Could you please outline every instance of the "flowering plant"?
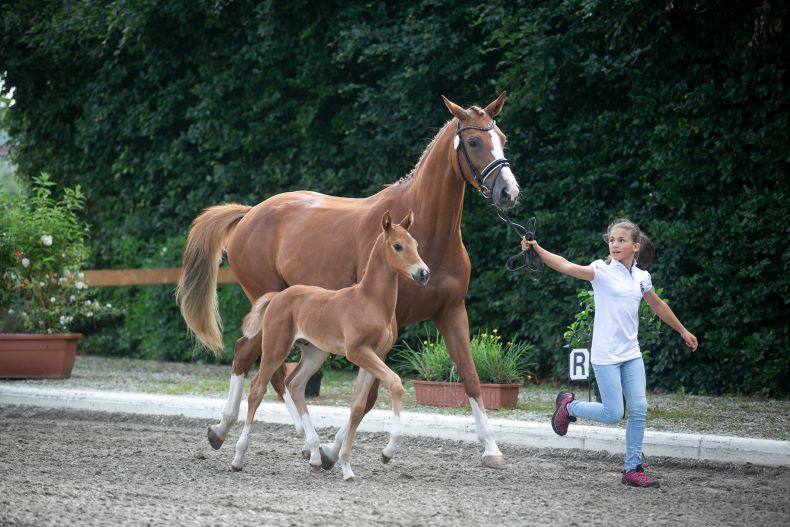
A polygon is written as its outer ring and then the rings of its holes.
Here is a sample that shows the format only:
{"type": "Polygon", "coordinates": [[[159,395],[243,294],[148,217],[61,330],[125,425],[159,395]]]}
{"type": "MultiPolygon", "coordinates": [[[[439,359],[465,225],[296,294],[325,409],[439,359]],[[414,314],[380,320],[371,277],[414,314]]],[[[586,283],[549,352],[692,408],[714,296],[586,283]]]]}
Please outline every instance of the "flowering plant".
{"type": "MultiPolygon", "coordinates": [[[[489,332],[483,331],[472,337],[470,344],[471,355],[481,382],[499,384],[518,383],[534,378],[529,368],[535,365],[527,361],[533,349],[531,344],[508,341],[504,344],[496,328],[489,332]]],[[[418,377],[425,380],[458,382],[460,379],[455,365],[450,358],[443,337],[437,332],[426,335],[416,350],[404,342],[405,350],[398,354],[399,367],[402,372],[415,371],[418,377]]]]}
{"type": "Polygon", "coordinates": [[[0,329],[5,332],[57,333],[66,332],[112,311],[112,306],[97,302],[87,288],[81,269],[89,255],[84,239],[89,227],[80,222],[76,214],[83,206],[84,197],[79,188],[65,189],[60,201],[53,198],[51,188],[56,184],[43,172],[34,182],[33,190],[30,195],[13,196],[0,192],[0,278],[3,287],[0,293],[0,329]]]}

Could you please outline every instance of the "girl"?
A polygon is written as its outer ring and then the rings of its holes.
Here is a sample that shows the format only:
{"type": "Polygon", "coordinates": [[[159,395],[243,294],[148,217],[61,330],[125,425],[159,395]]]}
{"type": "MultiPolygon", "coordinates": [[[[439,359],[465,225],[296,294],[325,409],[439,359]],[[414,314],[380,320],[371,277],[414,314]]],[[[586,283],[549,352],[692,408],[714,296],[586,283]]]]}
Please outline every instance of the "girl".
{"type": "Polygon", "coordinates": [[[662,301],[653,290],[650,275],[645,269],[652,260],[653,246],[649,238],[640,231],[637,225],[626,219],[616,219],[610,225],[604,238],[609,247],[609,256],[606,261],[597,260],[586,266],[571,263],[561,256],[545,250],[535,241],[522,239],[522,250],[533,248],[547,266],[559,272],[591,282],[594,292],[595,312],[591,353],[591,360],[603,403],[589,403],[576,400],[571,392],[563,391],[557,395],[557,408],[552,418],[552,428],[559,435],[566,435],[570,422],[582,417],[605,423],[614,423],[623,418],[623,399],[625,395],[628,412],[626,432],[626,456],[621,480],[623,484],[639,487],[659,487],[659,482],[648,478],[641,467],[641,451],[647,411],[645,369],[638,342],[638,308],[642,297],[661,319],[680,334],[688,347],[695,351],[698,345],[697,338],[684,327],[667,304],[662,301]]]}

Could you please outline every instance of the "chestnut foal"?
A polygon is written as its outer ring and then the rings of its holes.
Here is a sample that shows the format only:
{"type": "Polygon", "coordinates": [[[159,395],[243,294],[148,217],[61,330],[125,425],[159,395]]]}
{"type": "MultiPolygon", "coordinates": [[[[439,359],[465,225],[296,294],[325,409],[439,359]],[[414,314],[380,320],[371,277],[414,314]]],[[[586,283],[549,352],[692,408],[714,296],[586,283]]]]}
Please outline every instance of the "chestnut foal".
{"type": "MultiPolygon", "coordinates": [[[[340,290],[329,290],[314,286],[296,285],[279,292],[269,292],[257,300],[243,322],[244,335],[250,339],[262,331],[262,357],[259,371],[251,383],[245,425],[237,443],[232,469],[242,470],[246,451],[249,445],[254,416],[263,398],[272,376],[279,368],[296,342],[304,341],[324,352],[343,355],[360,368],[353,395],[349,422],[342,428],[345,432],[343,439],[338,437],[340,463],[345,481],[355,477],[350,465],[352,443],[356,430],[365,413],[367,397],[374,380],[378,379],[391,392],[393,416],[389,442],[382,452],[385,463],[391,458],[400,440],[400,418],[401,400],[404,390],[399,376],[386,365],[384,360],[397,337],[396,313],[398,274],[420,285],[426,284],[430,276],[429,269],[418,254],[416,240],[407,232],[413,221],[413,212],[409,212],[400,224],[393,224],[388,210],[381,219],[381,232],[375,241],[360,283],[340,290]]],[[[321,470],[322,462],[319,438],[310,421],[304,399],[297,390],[293,401],[305,434],[305,441],[310,453],[309,462],[313,469],[321,470]]]]}

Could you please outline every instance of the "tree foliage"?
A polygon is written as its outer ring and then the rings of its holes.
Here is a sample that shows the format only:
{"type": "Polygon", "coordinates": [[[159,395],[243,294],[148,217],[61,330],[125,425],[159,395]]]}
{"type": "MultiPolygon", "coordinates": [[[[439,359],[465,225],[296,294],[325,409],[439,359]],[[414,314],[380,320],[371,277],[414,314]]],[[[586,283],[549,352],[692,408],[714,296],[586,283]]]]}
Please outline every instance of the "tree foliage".
{"type": "MultiPolygon", "coordinates": [[[[20,174],[28,177],[45,170],[64,186],[83,186],[96,267],[127,267],[158,263],[174,265],[190,220],[208,205],[232,201],[256,203],[275,193],[300,188],[349,196],[367,195],[408,172],[434,133],[449,117],[439,99],[441,93],[462,104],[486,104],[505,88],[511,93],[498,124],[509,137],[508,156],[524,189],[517,217],[538,216],[541,245],[582,264],[606,253],[599,237],[612,216],[627,216],[641,225],[657,243],[654,282],[665,290],[676,313],[701,340],[700,350],[692,356],[674,334],[652,351],[649,364],[651,384],[690,391],[788,394],[788,246],[788,96],[788,8],[780,2],[590,0],[457,2],[205,1],[17,1],[3,4],[0,67],[6,87],[15,87],[15,103],[6,116],[20,174]]],[[[574,299],[579,283],[548,271],[538,283],[504,270],[503,262],[519,245],[477,194],[467,195],[463,229],[474,268],[468,303],[472,328],[497,327],[508,334],[518,333],[536,344],[542,375],[549,375],[565,361],[561,335],[578,308],[574,299]]],[[[130,301],[126,327],[104,349],[182,359],[193,350],[167,288],[136,288],[108,293],[130,301]]],[[[246,307],[238,290],[220,287],[227,327],[246,307]]]]}

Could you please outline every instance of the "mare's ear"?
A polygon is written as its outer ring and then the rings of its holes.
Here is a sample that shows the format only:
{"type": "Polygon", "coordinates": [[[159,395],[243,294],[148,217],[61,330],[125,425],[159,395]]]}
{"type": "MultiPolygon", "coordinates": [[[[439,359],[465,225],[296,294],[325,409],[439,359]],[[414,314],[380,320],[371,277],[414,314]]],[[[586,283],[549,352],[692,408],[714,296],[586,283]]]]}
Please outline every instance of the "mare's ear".
{"type": "Polygon", "coordinates": [[[410,210],[404,218],[400,223],[400,225],[403,229],[408,230],[412,224],[414,220],[414,215],[413,211],[410,210]]]}
{"type": "Polygon", "coordinates": [[[459,119],[459,120],[463,120],[469,117],[469,113],[464,109],[452,102],[443,95],[442,94],[442,99],[444,103],[452,115],[459,119]]]}
{"type": "Polygon", "coordinates": [[[507,91],[502,91],[498,98],[487,106],[484,111],[492,118],[496,117],[501,111],[503,107],[507,95],[507,91]]]}
{"type": "Polygon", "coordinates": [[[382,218],[382,227],[384,231],[389,231],[392,225],[392,221],[391,216],[389,209],[384,214],[382,218]]]}

